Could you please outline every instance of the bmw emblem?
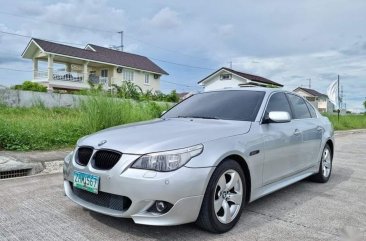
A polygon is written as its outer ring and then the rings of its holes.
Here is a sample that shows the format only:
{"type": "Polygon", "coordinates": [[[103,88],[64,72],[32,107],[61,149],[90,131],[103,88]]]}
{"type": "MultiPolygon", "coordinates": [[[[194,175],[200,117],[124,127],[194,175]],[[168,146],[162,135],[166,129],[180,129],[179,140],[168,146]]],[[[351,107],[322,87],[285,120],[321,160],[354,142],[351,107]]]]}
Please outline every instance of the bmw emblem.
{"type": "Polygon", "coordinates": [[[97,144],[99,145],[97,146],[101,146],[105,144],[106,142],[107,144],[107,140],[103,140],[97,144]]]}

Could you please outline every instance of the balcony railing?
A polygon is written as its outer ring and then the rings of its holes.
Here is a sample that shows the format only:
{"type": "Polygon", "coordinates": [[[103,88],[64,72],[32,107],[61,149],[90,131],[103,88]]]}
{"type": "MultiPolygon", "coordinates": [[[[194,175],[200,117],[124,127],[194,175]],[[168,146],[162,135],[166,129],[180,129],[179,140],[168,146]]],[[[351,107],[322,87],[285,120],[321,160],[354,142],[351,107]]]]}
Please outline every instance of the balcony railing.
{"type": "Polygon", "coordinates": [[[74,82],[83,82],[83,74],[81,73],[75,72],[71,72],[61,71],[59,72],[54,72],[53,75],[53,80],[69,81],[74,82]]]}
{"type": "MultiPolygon", "coordinates": [[[[59,71],[55,71],[57,72],[53,72],[53,74],[52,79],[55,80],[65,81],[78,82],[83,82],[83,74],[81,73],[75,72],[59,71]]],[[[34,78],[37,80],[48,80],[48,71],[34,71],[34,78]]]]}
{"type": "MultiPolygon", "coordinates": [[[[58,71],[54,71],[53,73],[52,80],[63,81],[73,82],[80,83],[86,83],[89,81],[93,84],[101,84],[105,86],[109,86],[110,82],[108,77],[103,77],[92,74],[89,75],[87,81],[84,81],[84,77],[83,73],[77,72],[58,71]]],[[[46,81],[48,80],[48,71],[34,71],[34,76],[35,80],[46,81]]]]}

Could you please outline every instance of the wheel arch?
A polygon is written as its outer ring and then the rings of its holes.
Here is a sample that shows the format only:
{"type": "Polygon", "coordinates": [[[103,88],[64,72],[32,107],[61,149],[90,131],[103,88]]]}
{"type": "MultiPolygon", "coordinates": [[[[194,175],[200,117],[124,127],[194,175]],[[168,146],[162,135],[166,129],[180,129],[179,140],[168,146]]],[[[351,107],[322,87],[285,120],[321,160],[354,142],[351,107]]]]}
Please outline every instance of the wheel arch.
{"type": "Polygon", "coordinates": [[[249,168],[247,163],[243,157],[237,154],[231,154],[222,159],[223,160],[219,163],[225,162],[223,161],[230,159],[236,161],[241,167],[244,173],[245,177],[246,188],[247,192],[246,199],[246,203],[249,203],[250,198],[251,194],[251,177],[249,168]]]}
{"type": "Polygon", "coordinates": [[[334,145],[333,140],[329,139],[327,140],[325,145],[328,144],[331,150],[331,156],[333,160],[334,157],[334,145]]]}

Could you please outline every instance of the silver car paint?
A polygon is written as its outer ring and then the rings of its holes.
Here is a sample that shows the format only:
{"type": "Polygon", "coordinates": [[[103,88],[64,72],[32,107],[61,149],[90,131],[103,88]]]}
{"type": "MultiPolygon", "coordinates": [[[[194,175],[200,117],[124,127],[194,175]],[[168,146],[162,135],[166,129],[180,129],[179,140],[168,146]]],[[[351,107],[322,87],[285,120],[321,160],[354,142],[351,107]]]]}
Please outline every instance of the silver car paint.
{"type": "Polygon", "coordinates": [[[77,146],[93,146],[97,151],[99,141],[107,140],[102,149],[114,149],[124,153],[115,167],[108,171],[95,170],[90,165],[83,167],[76,164],[74,159],[64,167],[65,179],[64,185],[67,196],[75,202],[89,209],[109,215],[120,217],[130,217],[137,223],[153,225],[172,225],[186,223],[195,221],[199,212],[203,196],[212,173],[219,164],[229,156],[242,159],[248,168],[251,183],[249,201],[253,200],[307,177],[318,171],[322,150],[329,139],[334,143],[333,129],[328,119],[317,113],[318,117],[314,119],[292,120],[287,123],[280,123],[262,124],[263,114],[270,96],[282,90],[274,89],[250,88],[248,90],[258,90],[267,92],[254,122],[218,120],[208,120],[183,118],[161,119],[116,127],[107,129],[81,139],[77,146]],[[127,196],[132,200],[132,206],[125,212],[117,212],[85,202],[74,195],[70,189],[74,169],[101,176],[100,191],[127,196]],[[130,168],[131,165],[141,154],[177,149],[195,145],[201,143],[205,146],[202,154],[190,160],[184,167],[172,172],[157,172],[130,168]],[[146,211],[155,200],[169,201],[175,205],[168,213],[161,215],[151,214],[146,211]],[[259,150],[258,154],[252,155],[251,152],[259,150]]]}

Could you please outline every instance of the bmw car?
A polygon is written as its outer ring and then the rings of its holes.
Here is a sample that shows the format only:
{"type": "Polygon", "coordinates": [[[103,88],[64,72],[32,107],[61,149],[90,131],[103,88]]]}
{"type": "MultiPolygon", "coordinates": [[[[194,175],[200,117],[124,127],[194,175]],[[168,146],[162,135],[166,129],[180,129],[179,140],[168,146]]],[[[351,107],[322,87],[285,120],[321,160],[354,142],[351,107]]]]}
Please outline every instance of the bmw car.
{"type": "Polygon", "coordinates": [[[305,99],[293,93],[277,89],[254,87],[246,87],[213,91],[196,94],[174,106],[159,118],[153,120],[109,128],[84,137],[77,141],[75,150],[66,157],[64,163],[64,190],[69,199],[87,209],[107,215],[123,218],[131,218],[136,224],[155,225],[176,225],[194,222],[200,227],[210,232],[221,233],[228,231],[238,222],[243,210],[248,203],[305,178],[321,183],[327,182],[331,176],[334,145],[333,127],[328,119],[324,117],[305,99]]]}

